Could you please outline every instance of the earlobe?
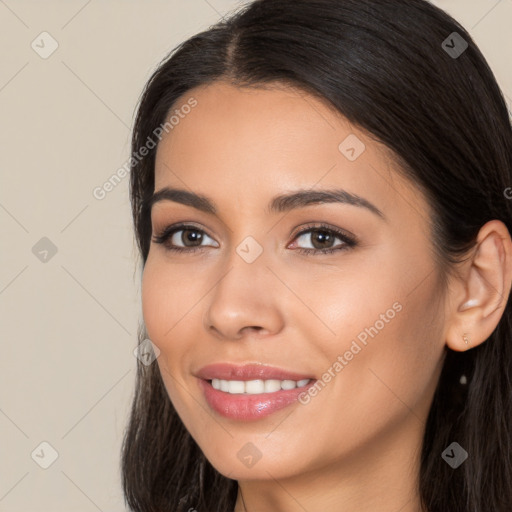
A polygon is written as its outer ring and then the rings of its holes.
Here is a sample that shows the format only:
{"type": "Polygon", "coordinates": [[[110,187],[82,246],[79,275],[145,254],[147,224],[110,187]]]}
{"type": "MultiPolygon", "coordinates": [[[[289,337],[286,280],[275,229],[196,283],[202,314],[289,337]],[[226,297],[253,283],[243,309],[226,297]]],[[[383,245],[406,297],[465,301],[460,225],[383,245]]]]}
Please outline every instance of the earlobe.
{"type": "Polygon", "coordinates": [[[456,351],[464,351],[485,342],[496,328],[501,318],[512,287],[512,242],[507,228],[501,221],[493,220],[485,224],[479,232],[477,239],[477,246],[472,251],[473,256],[463,264],[463,268],[456,286],[451,291],[452,295],[450,303],[452,310],[448,312],[447,318],[452,318],[446,334],[446,343],[449,348],[456,351]]]}

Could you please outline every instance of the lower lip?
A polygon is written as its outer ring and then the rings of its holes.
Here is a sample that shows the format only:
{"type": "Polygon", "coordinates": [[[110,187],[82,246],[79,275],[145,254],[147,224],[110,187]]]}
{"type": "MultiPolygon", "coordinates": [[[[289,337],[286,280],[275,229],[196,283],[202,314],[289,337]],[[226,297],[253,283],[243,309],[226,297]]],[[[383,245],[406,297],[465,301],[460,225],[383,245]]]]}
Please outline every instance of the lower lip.
{"type": "Polygon", "coordinates": [[[203,391],[206,399],[211,408],[221,415],[227,418],[236,420],[247,421],[259,419],[267,416],[292,404],[298,402],[298,396],[315,384],[316,380],[312,379],[306,386],[289,390],[282,390],[270,393],[252,394],[232,394],[214,389],[209,381],[203,379],[199,379],[199,384],[203,391]]]}

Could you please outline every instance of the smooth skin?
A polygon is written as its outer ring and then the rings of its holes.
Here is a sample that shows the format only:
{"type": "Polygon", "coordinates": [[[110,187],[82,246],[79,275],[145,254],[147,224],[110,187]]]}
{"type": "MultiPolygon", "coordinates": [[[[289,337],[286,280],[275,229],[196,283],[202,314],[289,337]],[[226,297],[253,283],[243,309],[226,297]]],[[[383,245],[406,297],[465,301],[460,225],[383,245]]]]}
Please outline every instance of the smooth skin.
{"type": "Polygon", "coordinates": [[[171,186],[206,196],[216,205],[216,215],[165,199],[154,204],[151,215],[154,237],[171,224],[190,223],[204,235],[192,242],[179,230],[166,242],[173,246],[202,248],[194,252],[174,252],[153,240],[143,274],[142,291],[143,316],[149,337],[161,352],[157,360],[169,396],[184,424],[211,463],[221,473],[240,482],[235,512],[336,512],[343,511],[419,512],[418,482],[419,460],[425,423],[442,366],[446,346],[457,351],[469,350],[487,340],[499,322],[512,286],[512,242],[505,224],[495,219],[481,227],[476,246],[445,290],[434,258],[430,227],[431,210],[417,187],[397,174],[389,151],[319,99],[289,87],[237,88],[222,81],[187,92],[173,109],[193,96],[199,104],[164,137],[156,150],[155,191],[171,186]],[[320,378],[366,329],[372,327],[397,301],[402,307],[306,405],[294,404],[265,418],[247,422],[226,419],[211,410],[199,387],[196,372],[206,364],[220,362],[267,364],[320,378]],[[292,192],[335,188],[359,195],[381,210],[384,218],[361,206],[337,203],[314,204],[284,212],[268,212],[268,205],[274,196],[292,192]],[[300,231],[322,223],[355,235],[358,244],[350,248],[334,234],[328,243],[318,230],[297,236],[300,231]],[[367,148],[352,162],[337,147],[353,133],[367,148]],[[250,235],[264,251],[250,264],[235,250],[250,235]],[[255,464],[248,468],[236,454],[249,442],[262,454],[255,464]],[[319,248],[345,246],[342,250],[323,255],[319,248]],[[300,248],[316,251],[305,255],[300,248]]]}

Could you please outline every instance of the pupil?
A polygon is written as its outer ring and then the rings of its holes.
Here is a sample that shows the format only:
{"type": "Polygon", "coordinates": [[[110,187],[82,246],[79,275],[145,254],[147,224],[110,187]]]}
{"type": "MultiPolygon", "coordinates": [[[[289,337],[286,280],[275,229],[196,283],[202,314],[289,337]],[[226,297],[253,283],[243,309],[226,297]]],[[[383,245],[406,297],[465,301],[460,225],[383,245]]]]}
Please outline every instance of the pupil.
{"type": "Polygon", "coordinates": [[[324,246],[327,241],[327,245],[330,240],[331,236],[330,234],[324,231],[319,231],[315,233],[317,234],[317,236],[320,240],[320,244],[319,242],[320,247],[317,247],[315,237],[313,237],[313,244],[315,248],[325,248],[324,246]]]}
{"type": "Polygon", "coordinates": [[[183,231],[182,239],[183,237],[185,245],[187,245],[187,242],[195,242],[199,241],[199,245],[201,243],[201,239],[202,235],[195,230],[191,230],[187,229],[183,231]]]}

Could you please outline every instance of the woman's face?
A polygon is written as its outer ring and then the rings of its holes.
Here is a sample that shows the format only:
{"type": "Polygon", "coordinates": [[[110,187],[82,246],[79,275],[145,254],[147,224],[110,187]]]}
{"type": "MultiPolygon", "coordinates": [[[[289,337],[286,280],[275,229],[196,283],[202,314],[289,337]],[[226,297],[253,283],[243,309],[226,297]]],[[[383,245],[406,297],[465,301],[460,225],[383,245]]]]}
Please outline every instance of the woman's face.
{"type": "Polygon", "coordinates": [[[384,148],[312,96],[287,88],[241,89],[219,83],[191,90],[173,110],[194,97],[198,105],[185,111],[157,147],[154,190],[179,189],[187,194],[161,194],[150,211],[154,238],[171,226],[186,224],[169,235],[164,243],[151,242],[142,282],[143,315],[149,337],[161,352],[157,362],[170,398],[184,424],[212,464],[223,474],[234,479],[282,478],[332,466],[368,471],[375,458],[409,461],[418,448],[438,376],[444,347],[444,298],[434,261],[429,229],[429,209],[420,192],[397,174],[384,148]],[[266,367],[267,373],[240,372],[221,365],[214,374],[205,366],[220,363],[237,366],[251,364],[266,367]],[[193,205],[189,194],[204,196],[210,202],[193,205]],[[322,191],[334,193],[321,202],[310,196],[322,191]],[[275,198],[300,194],[291,200],[275,198]]]}

